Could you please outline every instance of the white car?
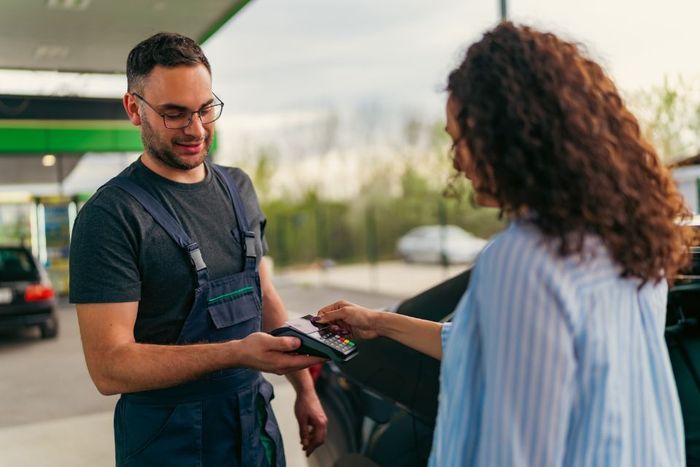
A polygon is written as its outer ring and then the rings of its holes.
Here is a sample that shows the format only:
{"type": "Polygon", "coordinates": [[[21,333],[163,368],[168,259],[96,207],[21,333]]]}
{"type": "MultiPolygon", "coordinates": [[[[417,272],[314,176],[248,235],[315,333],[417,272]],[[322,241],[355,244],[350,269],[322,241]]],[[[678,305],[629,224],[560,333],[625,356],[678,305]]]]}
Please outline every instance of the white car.
{"type": "Polygon", "coordinates": [[[487,240],[474,236],[456,225],[425,225],[427,226],[416,227],[400,238],[397,244],[397,251],[403,259],[408,262],[433,263],[443,263],[443,258],[449,264],[470,263],[474,261],[479,253],[487,243],[487,240]]]}

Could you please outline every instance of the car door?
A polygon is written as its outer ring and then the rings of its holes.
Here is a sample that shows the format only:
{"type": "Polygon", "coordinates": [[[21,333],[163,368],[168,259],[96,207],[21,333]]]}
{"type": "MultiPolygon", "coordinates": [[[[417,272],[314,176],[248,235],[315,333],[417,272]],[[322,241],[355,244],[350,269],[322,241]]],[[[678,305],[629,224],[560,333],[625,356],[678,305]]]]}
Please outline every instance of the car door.
{"type": "MultiPolygon", "coordinates": [[[[327,452],[317,456],[326,456],[321,463],[312,461],[310,465],[389,465],[399,467],[417,467],[426,465],[430,453],[438,399],[440,362],[394,341],[382,338],[358,343],[360,353],[353,360],[340,364],[327,364],[326,374],[317,388],[329,418],[329,425],[335,424],[333,438],[326,449],[335,449],[337,458],[327,452]]],[[[468,286],[471,268],[462,273],[400,304],[394,312],[433,321],[442,321],[449,317],[468,286]]]]}

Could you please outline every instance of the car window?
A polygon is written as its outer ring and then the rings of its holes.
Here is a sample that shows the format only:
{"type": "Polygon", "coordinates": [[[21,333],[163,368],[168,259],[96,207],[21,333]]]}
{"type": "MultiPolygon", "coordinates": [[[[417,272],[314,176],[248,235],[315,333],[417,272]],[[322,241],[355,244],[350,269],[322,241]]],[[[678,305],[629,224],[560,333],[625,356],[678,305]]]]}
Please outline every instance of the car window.
{"type": "Polygon", "coordinates": [[[401,303],[397,309],[398,313],[414,317],[436,321],[444,321],[447,316],[451,315],[468,286],[471,273],[471,267],[462,273],[431,288],[418,295],[408,299],[401,303]]]}
{"type": "Polygon", "coordinates": [[[408,234],[407,236],[415,238],[425,238],[429,237],[431,233],[429,229],[423,227],[421,228],[415,229],[408,234]]]}
{"type": "Polygon", "coordinates": [[[470,234],[461,228],[457,226],[449,225],[450,226],[446,226],[445,230],[446,234],[451,236],[470,237],[470,234]]]}
{"type": "Polygon", "coordinates": [[[19,249],[0,249],[0,281],[29,281],[36,280],[37,274],[36,268],[32,260],[27,251],[19,249]]]}

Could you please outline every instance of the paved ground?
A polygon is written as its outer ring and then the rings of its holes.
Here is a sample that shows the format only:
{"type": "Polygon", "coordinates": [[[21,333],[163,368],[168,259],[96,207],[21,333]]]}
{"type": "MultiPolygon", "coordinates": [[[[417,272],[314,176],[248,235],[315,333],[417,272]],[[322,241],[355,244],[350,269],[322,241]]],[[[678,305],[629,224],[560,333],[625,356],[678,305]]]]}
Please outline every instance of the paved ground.
{"type": "Polygon", "coordinates": [[[465,270],[466,266],[456,265],[445,268],[439,266],[408,264],[398,261],[387,261],[375,265],[359,264],[326,268],[313,267],[289,271],[278,277],[298,284],[319,287],[332,287],[341,289],[376,293],[400,299],[415,295],[429,287],[456,275],[465,270]]]}
{"type": "MultiPolygon", "coordinates": [[[[74,308],[63,304],[59,312],[61,330],[57,340],[41,341],[35,329],[20,333],[0,335],[0,392],[4,397],[0,398],[0,467],[84,466],[89,467],[114,465],[112,438],[112,410],[117,398],[101,396],[91,384],[83,359],[74,308]]],[[[387,263],[371,268],[359,266],[339,267],[324,271],[312,270],[296,271],[276,276],[277,287],[293,317],[314,312],[322,306],[342,297],[372,307],[383,307],[393,304],[400,298],[410,296],[447,277],[458,273],[460,269],[444,270],[438,267],[405,266],[400,263],[387,263]]],[[[284,378],[271,375],[269,379],[275,384],[276,398],[273,402],[283,433],[289,467],[304,467],[306,463],[299,448],[298,430],[292,412],[294,391],[284,378]]]]}

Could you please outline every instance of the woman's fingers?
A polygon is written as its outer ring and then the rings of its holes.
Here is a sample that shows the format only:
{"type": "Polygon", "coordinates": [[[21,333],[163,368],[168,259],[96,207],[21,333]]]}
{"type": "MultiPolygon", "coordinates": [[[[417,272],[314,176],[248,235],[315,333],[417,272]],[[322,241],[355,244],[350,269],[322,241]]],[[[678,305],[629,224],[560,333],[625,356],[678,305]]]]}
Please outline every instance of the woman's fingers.
{"type": "Polygon", "coordinates": [[[333,332],[342,336],[364,339],[377,337],[377,331],[373,329],[374,323],[372,318],[374,311],[346,301],[339,301],[321,308],[316,317],[315,322],[329,325],[329,329],[333,332]]]}
{"type": "Polygon", "coordinates": [[[355,305],[345,300],[340,300],[325,306],[318,310],[317,315],[321,316],[333,311],[341,309],[348,306],[353,306],[355,305]]]}
{"type": "MultiPolygon", "coordinates": [[[[317,317],[319,318],[315,322],[326,324],[330,322],[342,320],[347,317],[347,312],[344,305],[336,308],[330,308],[323,311],[325,309],[319,310],[317,317]]],[[[330,306],[337,306],[334,304],[330,306]]]]}

